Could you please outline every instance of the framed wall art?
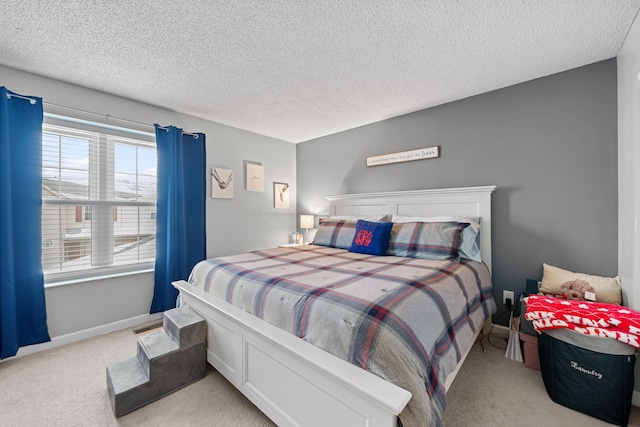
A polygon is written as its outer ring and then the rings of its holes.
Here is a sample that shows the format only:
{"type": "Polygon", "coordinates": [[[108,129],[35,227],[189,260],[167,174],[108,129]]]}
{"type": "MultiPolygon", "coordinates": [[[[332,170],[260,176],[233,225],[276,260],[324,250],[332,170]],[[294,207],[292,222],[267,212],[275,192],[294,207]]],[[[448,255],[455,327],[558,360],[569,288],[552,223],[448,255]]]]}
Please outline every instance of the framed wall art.
{"type": "Polygon", "coordinates": [[[273,182],[274,192],[274,208],[278,209],[279,208],[289,208],[289,185],[286,183],[273,182]]]}
{"type": "Polygon", "coordinates": [[[218,168],[212,168],[211,174],[212,176],[212,198],[233,199],[233,174],[232,170],[228,169],[218,168]]]}
{"type": "Polygon", "coordinates": [[[246,163],[246,169],[247,173],[246,174],[246,187],[247,191],[264,192],[264,166],[258,164],[246,163]]]}

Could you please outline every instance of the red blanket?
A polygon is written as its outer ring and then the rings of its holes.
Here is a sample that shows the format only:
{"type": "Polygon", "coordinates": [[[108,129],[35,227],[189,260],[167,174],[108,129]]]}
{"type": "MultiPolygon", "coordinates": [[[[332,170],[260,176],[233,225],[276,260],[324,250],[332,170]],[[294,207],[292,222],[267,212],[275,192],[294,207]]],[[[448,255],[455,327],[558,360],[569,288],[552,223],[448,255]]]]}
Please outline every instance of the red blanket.
{"type": "Polygon", "coordinates": [[[640,349],[640,313],[622,306],[610,304],[582,301],[565,300],[541,295],[531,295],[525,299],[527,309],[525,315],[525,319],[532,321],[534,327],[537,331],[551,329],[566,328],[587,335],[612,338],[640,349]]]}

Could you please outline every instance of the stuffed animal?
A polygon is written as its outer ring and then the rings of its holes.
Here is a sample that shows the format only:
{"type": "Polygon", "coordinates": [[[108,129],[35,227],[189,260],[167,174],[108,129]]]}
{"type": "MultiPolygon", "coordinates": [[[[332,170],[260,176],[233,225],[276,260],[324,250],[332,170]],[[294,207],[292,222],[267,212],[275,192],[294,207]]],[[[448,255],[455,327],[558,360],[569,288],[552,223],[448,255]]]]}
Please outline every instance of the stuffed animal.
{"type": "Polygon", "coordinates": [[[568,281],[559,286],[563,292],[562,297],[571,300],[578,300],[582,301],[586,300],[585,296],[585,292],[595,293],[594,287],[590,286],[589,281],[578,279],[568,281]]]}

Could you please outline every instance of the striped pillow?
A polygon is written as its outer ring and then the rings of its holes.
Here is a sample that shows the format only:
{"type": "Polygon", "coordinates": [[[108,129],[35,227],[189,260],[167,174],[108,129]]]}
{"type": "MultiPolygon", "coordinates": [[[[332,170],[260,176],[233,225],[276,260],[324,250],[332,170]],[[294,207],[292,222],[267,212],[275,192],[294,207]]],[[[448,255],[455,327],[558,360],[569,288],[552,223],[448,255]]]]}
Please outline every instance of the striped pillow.
{"type": "Polygon", "coordinates": [[[350,246],[354,238],[356,229],[356,221],[327,219],[320,219],[319,223],[319,227],[314,237],[313,244],[323,246],[327,246],[342,249],[348,249],[350,246]]]}
{"type": "Polygon", "coordinates": [[[461,243],[461,233],[470,223],[448,222],[427,223],[423,222],[410,222],[408,223],[394,223],[391,233],[387,251],[387,255],[416,258],[438,260],[449,260],[458,262],[460,258],[458,251],[461,243]]]}

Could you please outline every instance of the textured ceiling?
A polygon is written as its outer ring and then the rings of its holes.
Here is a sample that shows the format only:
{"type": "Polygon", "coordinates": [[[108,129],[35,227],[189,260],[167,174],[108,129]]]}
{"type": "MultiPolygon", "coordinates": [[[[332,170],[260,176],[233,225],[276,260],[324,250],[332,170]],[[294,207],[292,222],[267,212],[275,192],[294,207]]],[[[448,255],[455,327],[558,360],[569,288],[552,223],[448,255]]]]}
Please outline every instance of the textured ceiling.
{"type": "Polygon", "coordinates": [[[3,1],[0,7],[0,64],[181,112],[291,142],[304,141],[522,82],[616,56],[640,7],[640,0],[479,0],[475,1],[431,0],[309,0],[125,1],[119,0],[33,1],[3,1]]]}

